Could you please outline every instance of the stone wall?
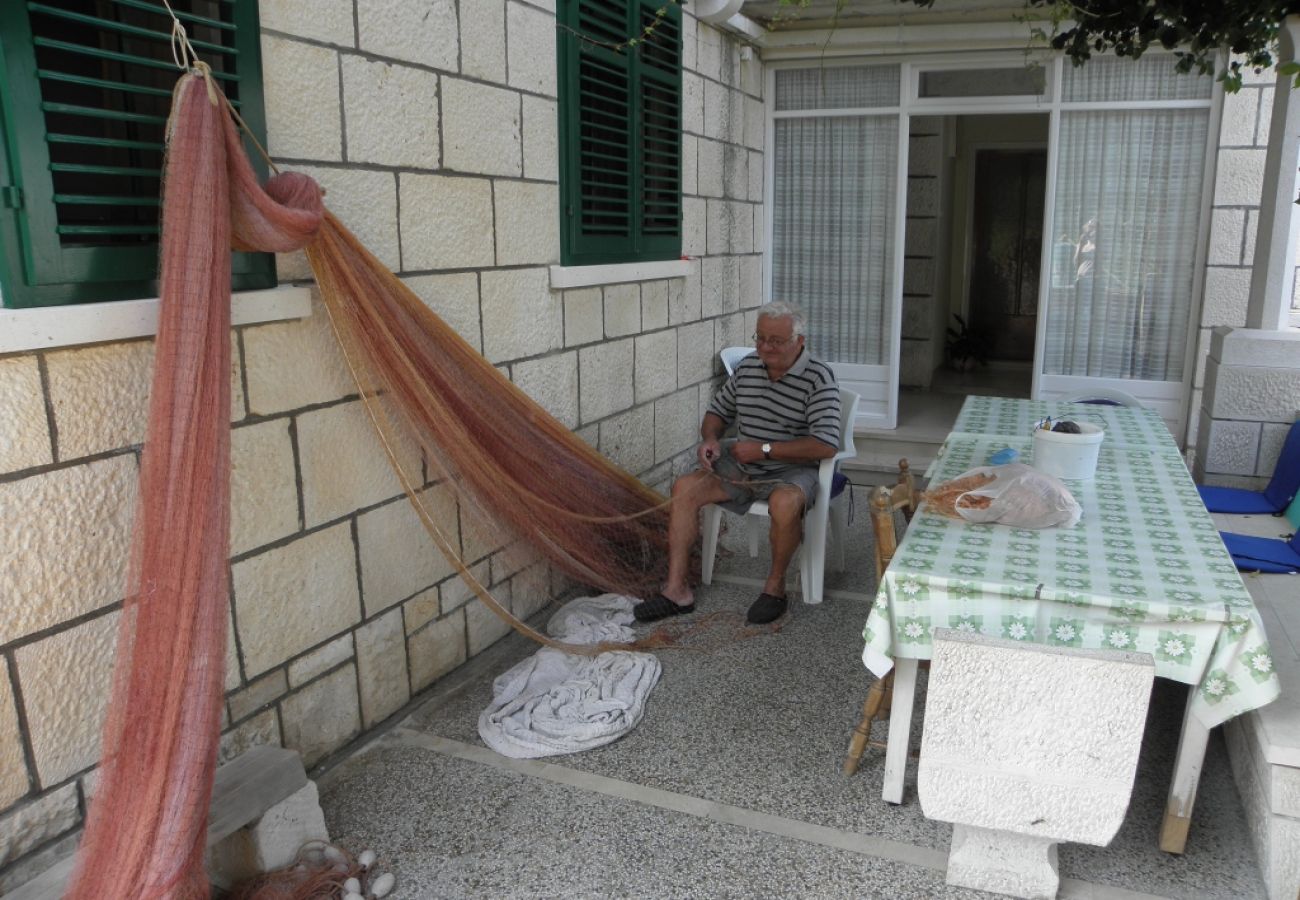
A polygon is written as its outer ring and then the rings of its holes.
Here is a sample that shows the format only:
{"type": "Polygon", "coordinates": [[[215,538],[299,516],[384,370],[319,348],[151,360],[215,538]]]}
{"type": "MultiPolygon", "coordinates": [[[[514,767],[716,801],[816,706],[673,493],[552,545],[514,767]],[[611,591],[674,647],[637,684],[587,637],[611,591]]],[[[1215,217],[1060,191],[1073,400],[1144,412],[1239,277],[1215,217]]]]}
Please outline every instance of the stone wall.
{"type": "Polygon", "coordinates": [[[903,307],[900,355],[900,386],[926,389],[930,387],[934,370],[942,359],[943,327],[938,325],[946,316],[935,307],[946,304],[942,299],[945,283],[942,261],[944,255],[943,212],[949,207],[947,193],[950,187],[944,178],[944,120],[940,117],[914,116],[910,120],[907,198],[903,282],[903,307]]]}
{"type": "MultiPolygon", "coordinates": [[[[269,149],[282,168],[306,171],[324,183],[328,204],[420,297],[553,414],[618,463],[661,489],[690,462],[703,407],[716,381],[718,347],[748,342],[761,296],[764,111],[760,60],[742,59],[738,42],[684,13],[684,253],[692,258],[687,276],[552,290],[550,266],[559,262],[555,20],[552,4],[493,0],[261,0],[269,149]]],[[[236,328],[233,333],[232,609],[221,757],[263,742],[298,748],[310,767],[402,709],[414,695],[507,633],[505,626],[470,597],[420,527],[370,430],[318,303],[308,318],[236,328]]],[[[6,608],[0,646],[0,892],[31,877],[74,843],[93,781],[132,520],[153,350],[152,340],[134,340],[0,356],[0,593],[6,608]]],[[[522,617],[538,610],[562,587],[545,564],[491,536],[460,529],[454,500],[443,496],[441,523],[495,594],[522,617]]],[[[278,259],[281,282],[307,278],[303,257],[295,253],[278,259]]]]}

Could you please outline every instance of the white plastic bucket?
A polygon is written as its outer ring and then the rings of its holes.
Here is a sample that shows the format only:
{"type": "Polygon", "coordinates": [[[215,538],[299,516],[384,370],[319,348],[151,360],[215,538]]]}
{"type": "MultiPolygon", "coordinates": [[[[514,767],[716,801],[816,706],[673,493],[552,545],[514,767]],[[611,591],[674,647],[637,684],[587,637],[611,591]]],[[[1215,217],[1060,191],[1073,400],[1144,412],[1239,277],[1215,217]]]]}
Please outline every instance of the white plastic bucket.
{"type": "Polygon", "coordinates": [[[1033,451],[1032,464],[1034,468],[1063,479],[1086,480],[1094,477],[1098,459],[1100,446],[1104,437],[1104,429],[1099,425],[1079,421],[1080,434],[1057,432],[1042,428],[1033,431],[1033,451]]]}

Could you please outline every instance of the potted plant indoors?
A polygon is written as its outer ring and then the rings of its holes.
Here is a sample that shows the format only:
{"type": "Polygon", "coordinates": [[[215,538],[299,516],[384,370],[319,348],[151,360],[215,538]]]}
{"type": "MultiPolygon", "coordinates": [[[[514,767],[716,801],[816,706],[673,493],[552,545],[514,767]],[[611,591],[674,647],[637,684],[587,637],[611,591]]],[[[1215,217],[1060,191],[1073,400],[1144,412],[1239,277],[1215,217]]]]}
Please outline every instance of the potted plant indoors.
{"type": "Polygon", "coordinates": [[[990,347],[990,343],[986,335],[972,330],[961,314],[953,313],[958,327],[948,327],[945,348],[948,364],[953,369],[959,371],[968,371],[978,364],[982,366],[987,364],[990,347]]]}

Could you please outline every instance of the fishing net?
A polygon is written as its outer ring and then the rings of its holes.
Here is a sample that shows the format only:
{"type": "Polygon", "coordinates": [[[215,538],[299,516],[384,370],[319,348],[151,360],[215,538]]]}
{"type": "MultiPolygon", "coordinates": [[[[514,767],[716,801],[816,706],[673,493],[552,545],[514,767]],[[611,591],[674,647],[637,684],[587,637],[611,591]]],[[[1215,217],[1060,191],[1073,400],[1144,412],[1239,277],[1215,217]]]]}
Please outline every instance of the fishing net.
{"type": "MultiPolygon", "coordinates": [[[[230,249],[285,252],[304,246],[362,400],[404,489],[431,537],[482,600],[515,627],[543,643],[590,654],[607,648],[563,645],[529,628],[493,597],[467,565],[459,538],[485,552],[527,548],[569,579],[609,592],[641,594],[661,583],[666,563],[667,501],[609,462],[541,409],[431,311],[322,207],[320,187],[304,175],[277,175],[261,188],[249,164],[226,103],[201,62],[177,84],[168,131],[161,246],[161,306],[147,436],[142,455],[138,515],[97,789],[68,895],[71,899],[208,897],[203,861],[220,719],[228,613],[230,341],[230,249]]],[[[659,646],[673,638],[667,631],[634,646],[659,646]]]]}

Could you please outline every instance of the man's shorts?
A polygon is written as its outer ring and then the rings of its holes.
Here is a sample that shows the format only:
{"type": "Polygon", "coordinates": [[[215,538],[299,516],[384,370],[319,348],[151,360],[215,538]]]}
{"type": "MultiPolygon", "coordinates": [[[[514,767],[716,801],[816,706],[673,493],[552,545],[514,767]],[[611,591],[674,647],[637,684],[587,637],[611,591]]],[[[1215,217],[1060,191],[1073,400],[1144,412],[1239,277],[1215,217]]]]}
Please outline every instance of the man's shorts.
{"type": "Polygon", "coordinates": [[[817,466],[793,465],[776,471],[753,474],[746,472],[730,453],[732,444],[723,444],[721,457],[715,462],[713,471],[721,478],[722,487],[730,499],[717,504],[732,513],[743,514],[754,501],[767,500],[776,488],[789,485],[799,488],[803,494],[805,512],[814,504],[817,495],[819,470],[817,466]]]}

